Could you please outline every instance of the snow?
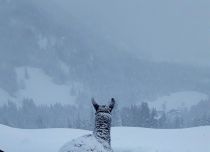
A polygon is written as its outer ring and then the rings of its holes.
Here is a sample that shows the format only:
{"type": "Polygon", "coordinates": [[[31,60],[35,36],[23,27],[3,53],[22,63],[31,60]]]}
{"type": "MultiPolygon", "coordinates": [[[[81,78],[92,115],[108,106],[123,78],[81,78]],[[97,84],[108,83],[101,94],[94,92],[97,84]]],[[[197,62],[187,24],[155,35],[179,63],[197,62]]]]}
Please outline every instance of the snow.
{"type": "MultiPolygon", "coordinates": [[[[21,103],[22,99],[29,98],[34,100],[36,104],[53,104],[57,103],[68,104],[74,104],[79,92],[83,91],[84,89],[83,85],[79,83],[75,82],[68,83],[61,85],[54,83],[51,77],[47,75],[44,71],[38,68],[30,67],[20,67],[16,68],[17,80],[20,88],[13,97],[7,92],[0,87],[0,106],[7,102],[9,100],[14,101],[17,103],[21,103]],[[26,78],[26,70],[28,75],[28,78],[26,78]],[[76,90],[78,91],[71,91],[76,90]]],[[[163,110],[164,105],[166,111],[170,111],[172,109],[189,108],[194,105],[195,105],[202,100],[208,99],[208,95],[200,92],[192,91],[185,91],[181,92],[175,92],[168,95],[163,96],[159,97],[155,100],[151,101],[147,101],[150,107],[154,107],[158,110],[163,110]]],[[[67,74],[69,73],[69,67],[64,63],[60,61],[60,66],[62,71],[67,74]]]]}
{"type": "Polygon", "coordinates": [[[51,77],[50,77],[46,74],[42,70],[38,68],[26,67],[21,67],[16,69],[17,77],[19,85],[23,89],[21,89],[17,92],[16,97],[19,101],[21,101],[26,98],[28,98],[32,99],[38,104],[51,104],[61,102],[59,103],[66,104],[74,104],[74,103],[76,96],[71,95],[71,85],[59,85],[54,83],[51,77]],[[27,70],[28,78],[26,78],[26,77],[26,72],[27,70]]]}
{"type": "MultiPolygon", "coordinates": [[[[35,103],[39,105],[42,104],[53,104],[57,103],[66,104],[75,104],[75,100],[77,97],[79,92],[83,89],[83,85],[77,82],[68,82],[65,84],[57,84],[53,81],[51,77],[46,74],[42,69],[30,67],[18,67],[20,68],[16,68],[16,72],[18,84],[20,89],[12,96],[6,91],[1,88],[0,89],[0,106],[4,105],[9,100],[15,102],[19,105],[23,100],[24,99],[33,99],[35,103]],[[72,94],[72,89],[77,91],[73,93],[72,94]]],[[[63,67],[64,72],[68,72],[67,69],[64,64],[61,63],[62,69],[63,67]]]]}
{"type": "Polygon", "coordinates": [[[19,83],[23,83],[24,86],[25,87],[18,92],[18,96],[22,99],[26,98],[30,98],[34,99],[37,104],[44,104],[60,102],[62,103],[71,104],[75,99],[70,93],[70,87],[66,85],[58,85],[54,83],[53,82],[49,76],[44,73],[41,69],[35,68],[27,68],[27,70],[29,77],[27,80],[24,75],[25,71],[24,68],[19,68],[16,70],[19,83]]]}
{"type": "Polygon", "coordinates": [[[59,151],[60,152],[86,152],[84,151],[91,152],[89,151],[94,152],[112,152],[112,151],[108,143],[103,140],[103,142],[101,139],[101,142],[98,141],[93,134],[90,134],[83,136],[73,140],[67,143],[63,146],[62,147],[59,151]]]}
{"type": "Polygon", "coordinates": [[[168,95],[160,97],[153,101],[148,102],[150,107],[154,107],[159,110],[164,110],[169,111],[173,109],[180,109],[189,108],[194,105],[198,104],[200,101],[208,99],[208,95],[206,95],[206,94],[194,91],[184,91],[182,92],[178,92],[172,93],[168,95]]]}
{"type": "MultiPolygon", "coordinates": [[[[209,142],[210,136],[210,125],[205,127],[199,127],[184,129],[148,129],[144,128],[124,127],[116,127],[112,128],[112,146],[115,152],[206,152],[210,151],[210,146],[209,142]]],[[[11,128],[6,126],[0,125],[0,148],[6,152],[58,152],[61,147],[67,142],[80,136],[92,133],[89,131],[74,129],[21,129],[11,128]]]]}

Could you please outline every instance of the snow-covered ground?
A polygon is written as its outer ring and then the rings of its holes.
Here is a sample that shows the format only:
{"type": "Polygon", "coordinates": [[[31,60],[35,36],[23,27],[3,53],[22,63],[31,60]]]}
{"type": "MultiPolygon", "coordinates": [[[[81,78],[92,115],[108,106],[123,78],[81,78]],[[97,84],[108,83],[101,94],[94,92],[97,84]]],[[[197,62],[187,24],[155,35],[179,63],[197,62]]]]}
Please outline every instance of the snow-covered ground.
{"type": "Polygon", "coordinates": [[[194,105],[198,104],[200,101],[208,99],[208,95],[206,95],[206,94],[194,91],[185,91],[181,92],[178,92],[172,93],[168,95],[160,97],[154,101],[152,101],[148,102],[150,107],[154,107],[159,110],[164,110],[168,111],[172,109],[180,109],[189,108],[194,105]]]}
{"type": "MultiPolygon", "coordinates": [[[[210,126],[206,127],[200,127],[185,129],[169,129],[171,130],[163,129],[148,129],[144,128],[124,127],[116,127],[112,128],[112,146],[115,152],[210,152],[210,146],[209,142],[210,136],[210,126]]],[[[2,149],[6,152],[57,152],[62,145],[68,141],[77,137],[90,133],[90,131],[74,129],[21,129],[11,128],[6,126],[0,125],[0,149],[2,149]]]]}

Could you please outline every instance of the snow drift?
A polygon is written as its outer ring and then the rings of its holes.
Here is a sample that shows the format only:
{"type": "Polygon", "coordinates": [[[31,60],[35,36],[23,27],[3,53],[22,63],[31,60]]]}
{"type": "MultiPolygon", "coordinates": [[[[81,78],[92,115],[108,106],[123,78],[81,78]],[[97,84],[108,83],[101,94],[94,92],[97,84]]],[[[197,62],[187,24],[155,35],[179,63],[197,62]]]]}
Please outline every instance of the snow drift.
{"type": "MultiPolygon", "coordinates": [[[[112,128],[112,146],[115,152],[206,152],[210,151],[210,146],[209,142],[210,136],[210,125],[205,127],[200,127],[185,129],[149,129],[145,128],[123,127],[116,127],[112,128]]],[[[89,131],[82,130],[76,129],[21,129],[11,128],[6,126],[0,125],[0,148],[6,152],[57,152],[63,144],[71,140],[83,135],[91,133],[89,131]]]]}

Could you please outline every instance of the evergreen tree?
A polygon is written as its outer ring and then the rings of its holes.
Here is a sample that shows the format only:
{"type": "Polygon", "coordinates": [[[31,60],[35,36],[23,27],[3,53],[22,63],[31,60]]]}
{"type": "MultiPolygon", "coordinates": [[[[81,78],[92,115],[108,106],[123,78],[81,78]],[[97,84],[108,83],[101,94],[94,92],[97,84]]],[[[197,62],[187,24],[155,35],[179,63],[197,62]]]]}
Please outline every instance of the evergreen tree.
{"type": "Polygon", "coordinates": [[[120,112],[120,110],[118,106],[118,102],[115,102],[115,107],[112,112],[112,126],[122,126],[122,122],[120,112]]]}
{"type": "Polygon", "coordinates": [[[149,127],[153,128],[157,128],[158,126],[158,122],[157,115],[158,117],[157,110],[154,108],[153,108],[150,115],[149,126],[149,127]]]}
{"type": "Polygon", "coordinates": [[[163,111],[159,119],[158,120],[158,128],[168,128],[167,120],[166,115],[165,111],[164,113],[163,111]]]}
{"type": "Polygon", "coordinates": [[[176,116],[174,122],[175,120],[174,124],[174,128],[182,128],[183,126],[183,121],[182,117],[178,116],[176,116]]]}
{"type": "Polygon", "coordinates": [[[130,126],[131,124],[131,111],[129,107],[124,107],[123,109],[122,107],[121,114],[122,126],[130,126]]]}
{"type": "Polygon", "coordinates": [[[149,123],[150,119],[150,110],[147,103],[145,102],[144,101],[141,105],[141,112],[140,116],[141,120],[140,122],[141,122],[140,126],[145,127],[150,127],[150,121],[149,123]]]}

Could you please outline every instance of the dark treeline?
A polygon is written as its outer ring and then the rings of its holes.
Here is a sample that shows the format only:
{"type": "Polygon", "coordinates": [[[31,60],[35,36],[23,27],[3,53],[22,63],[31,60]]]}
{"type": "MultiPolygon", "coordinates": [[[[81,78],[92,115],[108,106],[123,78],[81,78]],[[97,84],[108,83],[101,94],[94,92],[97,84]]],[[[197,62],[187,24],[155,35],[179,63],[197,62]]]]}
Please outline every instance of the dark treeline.
{"type": "MultiPolygon", "coordinates": [[[[30,99],[24,99],[21,106],[18,106],[14,103],[10,101],[6,104],[0,107],[0,124],[21,128],[75,128],[86,129],[93,130],[94,121],[94,111],[91,105],[87,106],[63,105],[58,103],[53,105],[37,105],[30,99]]],[[[197,126],[206,125],[210,125],[210,101],[201,101],[200,103],[194,106],[187,110],[187,109],[172,110],[167,112],[163,111],[158,111],[154,108],[149,108],[148,103],[144,102],[139,105],[133,105],[128,107],[118,108],[118,103],[112,113],[113,117],[113,126],[131,126],[135,127],[158,128],[181,128],[197,126]]]]}

